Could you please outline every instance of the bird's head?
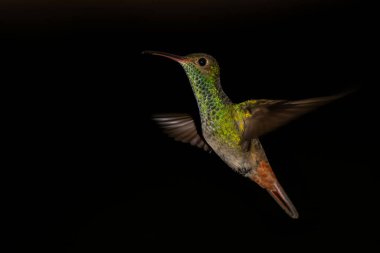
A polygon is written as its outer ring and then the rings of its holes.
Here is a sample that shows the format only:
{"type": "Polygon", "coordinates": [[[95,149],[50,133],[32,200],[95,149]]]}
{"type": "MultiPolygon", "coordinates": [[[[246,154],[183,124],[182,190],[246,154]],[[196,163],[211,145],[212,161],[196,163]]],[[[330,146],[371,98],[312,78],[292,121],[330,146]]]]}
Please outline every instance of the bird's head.
{"type": "Polygon", "coordinates": [[[209,83],[214,83],[214,84],[219,82],[219,66],[215,58],[209,55],[202,53],[197,53],[191,54],[184,56],[180,56],[162,52],[154,51],[144,51],[143,54],[149,54],[161,56],[168,58],[177,62],[181,64],[185,71],[189,79],[192,84],[209,83]]]}

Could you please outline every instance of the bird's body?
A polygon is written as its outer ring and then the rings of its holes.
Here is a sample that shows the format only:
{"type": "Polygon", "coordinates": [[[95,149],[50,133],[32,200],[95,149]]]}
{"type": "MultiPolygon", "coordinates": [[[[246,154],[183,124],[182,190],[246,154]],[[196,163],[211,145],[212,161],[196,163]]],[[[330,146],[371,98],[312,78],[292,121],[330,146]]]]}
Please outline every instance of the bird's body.
{"type": "Polygon", "coordinates": [[[208,144],[216,154],[234,170],[240,174],[245,175],[257,167],[258,161],[265,158],[265,154],[262,149],[258,139],[252,139],[251,152],[244,152],[241,144],[244,128],[244,119],[250,116],[242,110],[240,104],[234,104],[230,103],[214,109],[210,112],[211,116],[201,116],[202,134],[208,144]]]}
{"type": "Polygon", "coordinates": [[[233,103],[224,92],[220,84],[219,65],[212,56],[204,54],[193,54],[183,57],[160,52],[147,51],[146,53],[163,56],[179,62],[184,69],[188,77],[198,105],[201,123],[201,134],[197,129],[191,116],[184,114],[158,114],[153,118],[160,124],[169,135],[177,140],[191,144],[207,150],[212,149],[227,165],[240,174],[252,180],[268,191],[281,207],[293,218],[298,218],[298,212],[282,188],[274,174],[259,140],[260,136],[317,107],[342,96],[341,95],[295,101],[277,100],[250,100],[237,104],[233,103]]]}
{"type": "MultiPolygon", "coordinates": [[[[255,104],[255,101],[247,101],[240,104],[234,104],[224,92],[220,84],[219,73],[219,68],[210,71],[216,72],[210,75],[204,75],[201,71],[189,64],[184,64],[184,69],[190,76],[190,82],[197,101],[200,114],[202,134],[207,143],[214,151],[224,161],[233,169],[241,174],[245,175],[257,166],[258,159],[266,157],[257,138],[252,140],[256,148],[254,152],[243,152],[241,144],[244,128],[244,120],[251,115],[243,109],[247,104],[255,104]]],[[[192,57],[196,58],[203,57],[203,54],[193,54],[192,57]]],[[[216,60],[208,56],[208,61],[212,61],[216,64],[216,60]]]]}

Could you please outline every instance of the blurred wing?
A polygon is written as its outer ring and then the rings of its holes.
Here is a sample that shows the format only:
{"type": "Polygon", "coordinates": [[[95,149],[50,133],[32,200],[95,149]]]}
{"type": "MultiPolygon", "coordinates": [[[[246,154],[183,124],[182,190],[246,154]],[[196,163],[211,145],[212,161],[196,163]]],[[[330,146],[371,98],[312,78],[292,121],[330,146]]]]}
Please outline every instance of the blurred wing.
{"type": "Polygon", "coordinates": [[[164,132],[177,141],[180,141],[185,143],[189,143],[202,149],[206,151],[211,151],[211,149],[202,136],[199,135],[194,121],[190,115],[186,114],[176,114],[157,114],[153,115],[153,120],[157,122],[164,132]]]}
{"type": "Polygon", "coordinates": [[[259,100],[249,103],[249,101],[245,102],[248,105],[244,108],[249,112],[250,116],[245,119],[244,126],[243,141],[250,141],[254,138],[257,138],[295,119],[300,116],[332,101],[340,98],[351,92],[346,92],[338,95],[314,98],[294,101],[280,100],[259,100]]]}

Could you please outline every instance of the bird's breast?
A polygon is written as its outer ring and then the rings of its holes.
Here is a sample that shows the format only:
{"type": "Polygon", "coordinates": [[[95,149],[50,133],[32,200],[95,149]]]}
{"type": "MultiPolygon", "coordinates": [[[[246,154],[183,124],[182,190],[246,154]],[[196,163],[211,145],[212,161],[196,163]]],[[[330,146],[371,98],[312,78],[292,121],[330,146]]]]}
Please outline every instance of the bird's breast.
{"type": "Polygon", "coordinates": [[[242,174],[246,174],[239,171],[249,169],[251,168],[249,158],[248,152],[243,152],[240,143],[240,136],[237,136],[238,132],[233,132],[236,130],[226,128],[222,128],[217,126],[202,126],[203,131],[203,135],[206,141],[218,156],[228,165],[233,169],[242,174]]]}
{"type": "Polygon", "coordinates": [[[229,110],[219,110],[221,111],[216,111],[206,117],[202,118],[202,129],[205,139],[207,135],[210,139],[212,139],[216,142],[221,145],[225,145],[231,148],[236,149],[240,147],[240,145],[242,134],[242,129],[240,129],[239,124],[235,120],[231,111],[229,110]]]}

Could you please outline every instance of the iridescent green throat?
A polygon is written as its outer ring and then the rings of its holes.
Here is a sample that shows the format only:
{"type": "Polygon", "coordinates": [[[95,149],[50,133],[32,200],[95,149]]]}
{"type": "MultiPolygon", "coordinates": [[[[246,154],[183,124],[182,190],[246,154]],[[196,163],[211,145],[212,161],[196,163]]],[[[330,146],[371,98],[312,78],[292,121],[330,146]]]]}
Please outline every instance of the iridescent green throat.
{"type": "Polygon", "coordinates": [[[187,63],[185,64],[181,64],[185,70],[196,98],[200,113],[201,118],[211,120],[217,119],[220,115],[219,116],[220,111],[226,110],[227,106],[231,104],[230,100],[224,92],[220,84],[219,74],[219,70],[215,68],[210,70],[206,73],[203,73],[198,69],[191,63],[187,63]]]}

